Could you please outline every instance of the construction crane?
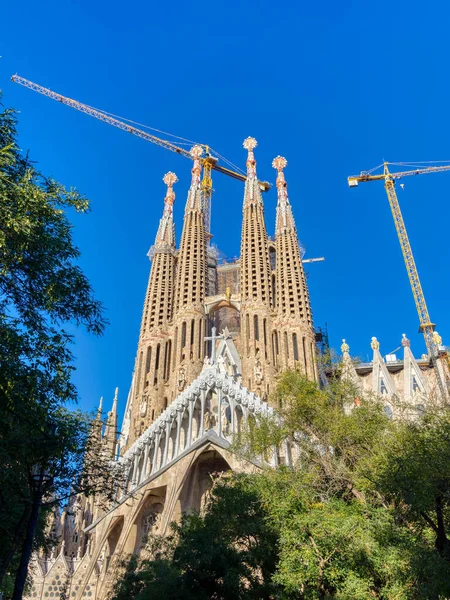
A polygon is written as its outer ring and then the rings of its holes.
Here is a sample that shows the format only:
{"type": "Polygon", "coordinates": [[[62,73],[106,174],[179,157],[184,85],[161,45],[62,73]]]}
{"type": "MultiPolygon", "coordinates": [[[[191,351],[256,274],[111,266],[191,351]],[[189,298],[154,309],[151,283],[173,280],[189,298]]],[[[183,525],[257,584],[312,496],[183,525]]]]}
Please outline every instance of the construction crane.
{"type": "MultiPolygon", "coordinates": [[[[192,160],[190,152],[174,143],[158,137],[120,120],[110,114],[69,98],[19,76],[14,74],[12,81],[41,94],[64,104],[134,135],[192,160]]],[[[210,146],[203,144],[198,144],[205,150],[205,156],[200,159],[203,169],[203,176],[201,184],[204,215],[206,232],[210,235],[211,215],[211,203],[213,190],[212,183],[212,170],[222,173],[243,182],[247,181],[245,175],[218,164],[218,158],[212,155],[210,146]]],[[[261,191],[267,191],[271,188],[271,184],[265,181],[258,181],[261,191]]]]}
{"type": "Polygon", "coordinates": [[[417,310],[420,323],[419,331],[423,333],[427,349],[434,367],[439,388],[443,398],[448,398],[448,389],[445,375],[441,365],[437,361],[439,354],[439,347],[433,334],[436,326],[431,321],[414,258],[395,189],[395,182],[405,177],[439,172],[450,171],[450,164],[434,166],[423,166],[424,162],[411,170],[412,163],[394,163],[384,162],[381,166],[366,172],[362,171],[360,175],[348,177],[349,187],[357,187],[359,183],[382,180],[384,183],[402,252],[417,310]],[[389,165],[405,167],[403,171],[389,172],[389,165]],[[380,167],[384,168],[382,173],[375,173],[380,167]]]}

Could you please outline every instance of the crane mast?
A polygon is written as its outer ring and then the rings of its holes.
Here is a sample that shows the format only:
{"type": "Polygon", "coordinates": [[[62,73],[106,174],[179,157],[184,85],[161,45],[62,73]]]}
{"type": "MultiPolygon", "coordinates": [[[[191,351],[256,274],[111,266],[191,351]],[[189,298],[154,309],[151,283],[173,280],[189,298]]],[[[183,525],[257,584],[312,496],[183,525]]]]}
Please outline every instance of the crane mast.
{"type": "Polygon", "coordinates": [[[445,374],[439,361],[439,349],[433,336],[435,325],[431,321],[411,247],[395,188],[395,181],[403,177],[445,171],[450,171],[450,165],[435,166],[391,173],[388,166],[387,161],[383,165],[383,174],[374,174],[362,172],[359,176],[348,177],[349,187],[355,187],[361,182],[383,180],[402,252],[420,323],[420,330],[424,334],[425,343],[435,370],[437,383],[442,397],[447,399],[449,395],[445,374]]]}
{"type": "MultiPolygon", "coordinates": [[[[12,81],[41,94],[113,126],[192,160],[189,151],[173,143],[142,130],[128,123],[122,121],[109,114],[85,104],[64,96],[18,75],[13,75],[12,81]]],[[[203,178],[201,183],[203,208],[206,232],[210,237],[211,203],[213,190],[212,183],[212,169],[243,182],[247,181],[246,176],[218,164],[218,159],[211,155],[210,147],[204,144],[198,144],[205,150],[205,156],[200,159],[203,169],[203,178]]],[[[263,181],[258,181],[261,191],[268,191],[271,187],[270,183],[263,181]]]]}

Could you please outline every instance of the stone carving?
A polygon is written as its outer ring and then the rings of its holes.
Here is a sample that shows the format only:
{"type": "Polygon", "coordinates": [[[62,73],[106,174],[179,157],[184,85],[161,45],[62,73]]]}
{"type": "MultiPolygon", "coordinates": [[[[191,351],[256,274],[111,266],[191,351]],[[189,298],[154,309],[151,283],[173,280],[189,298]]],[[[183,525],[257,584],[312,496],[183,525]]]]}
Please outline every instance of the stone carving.
{"type": "Polygon", "coordinates": [[[372,337],[371,340],[371,348],[374,350],[379,350],[380,346],[380,345],[376,337],[372,337]]]}
{"type": "Polygon", "coordinates": [[[342,353],[348,353],[350,349],[349,345],[347,344],[345,339],[342,339],[342,343],[341,348],[342,353]]]}
{"type": "Polygon", "coordinates": [[[179,368],[178,377],[178,382],[177,380],[178,385],[178,389],[181,391],[185,388],[186,384],[186,375],[184,367],[183,366],[179,368]]]}
{"type": "Polygon", "coordinates": [[[433,334],[433,341],[435,345],[439,347],[442,346],[442,338],[437,331],[434,331],[433,334]]]}
{"type": "Polygon", "coordinates": [[[144,395],[140,406],[140,413],[141,417],[145,417],[147,413],[148,400],[148,396],[146,395],[144,395]]]}
{"type": "Polygon", "coordinates": [[[410,347],[411,344],[409,339],[406,336],[406,334],[402,334],[402,341],[401,343],[403,347],[410,347]]]}
{"type": "Polygon", "coordinates": [[[226,371],[225,364],[225,360],[223,356],[224,355],[219,355],[219,356],[216,361],[219,372],[224,372],[226,371]]]}
{"type": "Polygon", "coordinates": [[[259,354],[258,354],[255,359],[254,372],[255,384],[260,385],[261,384],[264,378],[260,359],[259,354]]]}

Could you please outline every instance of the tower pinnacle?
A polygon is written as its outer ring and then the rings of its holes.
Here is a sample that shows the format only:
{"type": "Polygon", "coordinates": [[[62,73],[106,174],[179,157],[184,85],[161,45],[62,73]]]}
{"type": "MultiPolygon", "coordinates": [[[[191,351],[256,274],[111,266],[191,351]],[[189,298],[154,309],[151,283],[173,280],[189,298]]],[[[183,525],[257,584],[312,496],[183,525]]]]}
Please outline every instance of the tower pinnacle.
{"type": "Polygon", "coordinates": [[[203,149],[200,145],[196,145],[191,148],[190,153],[194,161],[193,167],[191,171],[191,184],[188,195],[185,212],[196,209],[202,211],[202,204],[200,182],[201,171],[202,167],[199,159],[203,153],[203,149]]]}
{"type": "Polygon", "coordinates": [[[277,156],[272,163],[273,168],[277,170],[277,175],[276,184],[278,195],[278,200],[276,216],[276,230],[277,234],[282,228],[291,228],[295,230],[295,222],[293,217],[291,205],[290,205],[287,192],[287,185],[283,170],[288,164],[286,159],[281,156],[277,156]]]}
{"type": "Polygon", "coordinates": [[[174,172],[169,172],[164,175],[163,180],[167,187],[167,191],[164,200],[164,209],[156,237],[155,244],[150,251],[149,255],[152,259],[155,253],[167,246],[174,248],[175,246],[175,238],[173,218],[173,206],[175,199],[175,194],[172,186],[179,180],[174,172]]]}
{"type": "Polygon", "coordinates": [[[248,150],[248,155],[246,163],[247,169],[247,177],[256,177],[256,162],[253,151],[257,146],[257,142],[255,138],[251,137],[247,137],[243,143],[243,147],[248,150]]]}
{"type": "Polygon", "coordinates": [[[292,208],[288,198],[284,169],[287,165],[287,160],[281,156],[277,156],[272,163],[277,172],[276,184],[278,195],[278,201],[276,211],[276,228],[275,232],[276,252],[276,306],[277,316],[274,322],[280,338],[284,338],[284,352],[279,353],[279,365],[283,368],[300,368],[310,379],[317,379],[315,360],[315,341],[307,286],[292,208]]]}

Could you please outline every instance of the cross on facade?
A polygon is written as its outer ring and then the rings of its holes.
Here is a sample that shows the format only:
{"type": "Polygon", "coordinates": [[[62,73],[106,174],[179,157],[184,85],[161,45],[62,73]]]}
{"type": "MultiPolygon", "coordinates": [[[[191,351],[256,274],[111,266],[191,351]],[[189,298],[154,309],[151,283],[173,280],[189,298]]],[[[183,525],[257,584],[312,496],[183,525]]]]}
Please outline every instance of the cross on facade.
{"type": "Polygon", "coordinates": [[[211,341],[212,343],[211,355],[210,359],[212,364],[215,364],[216,360],[216,340],[220,340],[225,339],[226,336],[222,334],[216,335],[217,330],[215,326],[213,326],[211,330],[212,335],[209,337],[205,337],[204,340],[207,341],[211,341]]]}

